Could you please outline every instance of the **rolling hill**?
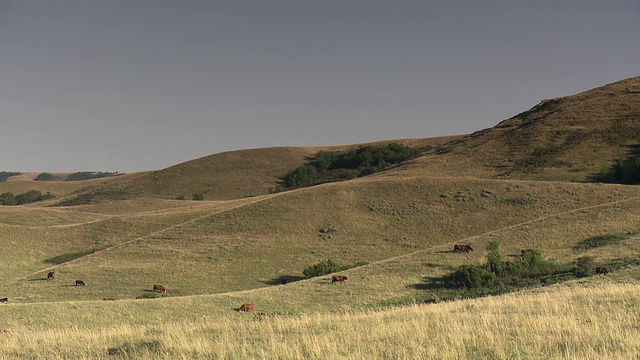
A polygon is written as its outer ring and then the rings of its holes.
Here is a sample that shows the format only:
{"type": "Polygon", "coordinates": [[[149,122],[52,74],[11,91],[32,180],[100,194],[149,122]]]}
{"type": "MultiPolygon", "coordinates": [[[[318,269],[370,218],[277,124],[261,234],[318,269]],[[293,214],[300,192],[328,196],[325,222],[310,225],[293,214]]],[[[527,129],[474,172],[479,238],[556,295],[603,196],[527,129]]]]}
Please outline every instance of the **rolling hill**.
{"type": "MultiPolygon", "coordinates": [[[[318,349],[303,341],[292,354],[279,349],[282,358],[314,357],[353,358],[387,356],[383,349],[395,342],[415,356],[433,354],[438,344],[420,345],[418,338],[406,343],[396,335],[381,335],[369,352],[352,344],[341,351],[329,345],[337,340],[328,335],[349,327],[346,318],[379,324],[388,315],[394,329],[407,321],[405,311],[443,316],[442,311],[476,310],[479,317],[506,311],[520,319],[518,303],[527,304],[527,317],[546,296],[530,289],[496,308],[485,300],[448,302],[429,308],[414,306],[426,299],[444,297],[438,280],[461,265],[478,265],[486,261],[486,244],[498,241],[504,258],[514,260],[527,248],[540,249],[545,259],[572,267],[578,258],[588,256],[611,271],[607,278],[588,277],[538,290],[567,298],[572,307],[580,306],[571,296],[573,287],[605,286],[619,302],[607,305],[613,311],[630,306],[639,281],[640,187],[586,182],[590,176],[627,154],[637,142],[640,125],[640,78],[631,78],[575,95],[543,101],[529,110],[474,134],[435,138],[396,140],[425,150],[420,157],[370,176],[269,194],[276,181],[305,162],[319,150],[339,151],[362,145],[253,149],[215,154],[164,169],[92,180],[35,182],[25,176],[0,183],[0,193],[34,189],[55,194],[55,199],[23,206],[0,206],[0,298],[7,296],[8,303],[0,305],[0,354],[10,357],[101,358],[113,353],[138,358],[179,357],[261,357],[259,353],[228,345],[238,332],[292,339],[264,330],[285,326],[284,333],[328,336],[318,349]],[[340,273],[350,278],[343,284],[331,284],[329,276],[304,279],[304,268],[327,259],[357,266],[340,273]],[[592,236],[623,235],[619,241],[583,249],[576,246],[592,236]],[[246,302],[255,303],[258,311],[248,317],[233,311],[246,302]],[[472,244],[475,252],[453,253],[454,243],[472,244]],[[205,201],[175,200],[180,194],[188,198],[195,192],[204,193],[205,201]],[[87,347],[64,346],[63,332],[87,347]],[[202,329],[205,334],[167,332],[172,328],[202,329]],[[164,284],[169,291],[164,295],[151,292],[152,284],[164,284]],[[20,341],[1,339],[5,330],[20,341]],[[230,331],[212,325],[220,318],[230,331]],[[49,270],[57,273],[55,280],[46,280],[49,270]],[[88,284],[83,287],[73,286],[78,278],[88,284]],[[224,338],[224,346],[215,347],[211,343],[224,338]],[[214,351],[229,346],[227,356],[214,351]],[[129,334],[130,341],[115,334],[129,334]],[[102,302],[103,297],[119,301],[102,302]]],[[[580,331],[563,334],[604,357],[614,354],[622,358],[638,349],[630,327],[612,328],[623,347],[601,344],[580,331]]],[[[516,358],[526,357],[543,348],[548,357],[567,358],[590,351],[564,353],[561,347],[541,347],[537,331],[521,341],[504,334],[497,341],[502,348],[518,343],[516,358]]],[[[483,358],[491,344],[477,343],[443,357],[483,358]]],[[[275,348],[278,342],[249,337],[238,344],[258,343],[275,348]]],[[[475,323],[479,329],[490,332],[491,325],[475,323]]],[[[470,311],[464,322],[478,320],[470,311]]],[[[501,327],[509,322],[499,317],[501,327]]]]}

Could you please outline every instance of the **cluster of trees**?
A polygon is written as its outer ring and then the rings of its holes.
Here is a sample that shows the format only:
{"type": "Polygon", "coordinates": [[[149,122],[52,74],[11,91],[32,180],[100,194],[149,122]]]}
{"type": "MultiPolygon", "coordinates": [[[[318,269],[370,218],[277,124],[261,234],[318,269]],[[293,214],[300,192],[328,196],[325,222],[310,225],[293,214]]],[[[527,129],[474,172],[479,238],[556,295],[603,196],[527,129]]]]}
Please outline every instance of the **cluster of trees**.
{"type": "Polygon", "coordinates": [[[42,172],[44,173],[40,173],[34,180],[35,181],[53,181],[57,179],[52,174],[47,172],[42,172]]]}
{"type": "Polygon", "coordinates": [[[9,177],[14,176],[21,175],[21,173],[19,172],[14,172],[0,171],[0,182],[2,182],[6,181],[9,177]]]}
{"type": "Polygon", "coordinates": [[[620,160],[609,168],[601,170],[596,180],[599,182],[609,183],[630,184],[640,184],[640,156],[634,156],[624,161],[620,160]]]}
{"type": "Polygon", "coordinates": [[[630,155],[625,160],[618,160],[610,167],[602,169],[594,178],[594,181],[608,183],[631,184],[640,184],[640,150],[640,146],[634,146],[630,155]]]}
{"type": "Polygon", "coordinates": [[[444,283],[446,287],[458,289],[504,289],[510,287],[520,287],[533,285],[541,282],[547,276],[557,274],[563,271],[558,264],[543,259],[541,252],[537,250],[526,250],[513,261],[503,261],[499,249],[499,242],[493,241],[487,245],[487,263],[480,265],[464,265],[459,267],[452,273],[444,277],[444,283]]]}
{"type": "Polygon", "coordinates": [[[309,186],[332,181],[346,180],[372,174],[383,170],[391,166],[418,156],[422,150],[404,145],[400,143],[395,142],[384,146],[361,146],[346,152],[339,153],[322,151],[315,154],[311,161],[295,170],[283,178],[282,186],[290,189],[309,186]]]}
{"type": "Polygon", "coordinates": [[[114,176],[118,174],[118,172],[77,172],[68,176],[65,180],[66,181],[76,181],[94,179],[114,176]]]}
{"type": "Polygon", "coordinates": [[[20,205],[44,200],[54,198],[54,196],[48,192],[46,194],[42,194],[40,191],[34,190],[30,190],[25,193],[15,195],[11,192],[7,192],[0,195],[0,205],[20,205]]]}

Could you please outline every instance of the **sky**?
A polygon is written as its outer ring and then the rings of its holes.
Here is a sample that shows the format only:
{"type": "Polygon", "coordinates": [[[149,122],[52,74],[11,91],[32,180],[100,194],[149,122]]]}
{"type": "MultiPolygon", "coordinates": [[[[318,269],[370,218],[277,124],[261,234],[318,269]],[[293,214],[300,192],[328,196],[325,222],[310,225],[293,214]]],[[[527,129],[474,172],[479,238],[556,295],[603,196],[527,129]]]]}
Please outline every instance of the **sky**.
{"type": "Polygon", "coordinates": [[[277,146],[316,146],[362,143],[383,140],[465,134],[493,126],[537,104],[542,99],[570,95],[640,74],[640,2],[636,0],[541,0],[537,1],[375,0],[239,0],[229,1],[201,0],[0,0],[0,171],[45,172],[104,171],[132,172],[161,169],[186,161],[226,151],[277,146]]]}

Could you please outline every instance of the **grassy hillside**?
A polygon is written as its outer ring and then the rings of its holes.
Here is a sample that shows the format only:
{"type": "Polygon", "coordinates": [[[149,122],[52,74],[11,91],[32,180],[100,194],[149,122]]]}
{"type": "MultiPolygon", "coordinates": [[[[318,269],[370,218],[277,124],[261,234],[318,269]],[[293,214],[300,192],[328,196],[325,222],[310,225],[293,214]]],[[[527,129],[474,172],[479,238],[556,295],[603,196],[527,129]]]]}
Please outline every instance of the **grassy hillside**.
{"type": "Polygon", "coordinates": [[[625,158],[631,150],[630,145],[637,145],[640,131],[640,77],[634,77],[571,96],[543,100],[531,109],[501,122],[492,128],[482,130],[453,141],[436,150],[430,155],[413,162],[414,171],[455,176],[463,175],[496,178],[510,178],[540,180],[584,181],[619,159],[625,158]]]}
{"type": "Polygon", "coordinates": [[[21,206],[0,206],[0,298],[8,297],[8,302],[0,304],[0,357],[13,358],[299,358],[564,358],[568,359],[633,358],[639,351],[634,320],[640,281],[640,187],[576,182],[620,155],[636,140],[638,77],[566,98],[549,100],[488,130],[465,136],[401,140],[406,145],[429,148],[423,156],[368,177],[269,194],[276,181],[320,150],[346,150],[358,144],[340,147],[252,149],[213,155],[159,170],[77,182],[50,181],[35,182],[25,175],[0,183],[0,193],[34,190],[53,193],[57,199],[21,206]],[[462,265],[477,265],[486,261],[486,244],[498,241],[504,260],[516,260],[523,249],[539,249],[545,258],[571,268],[580,257],[591,256],[595,266],[605,266],[611,273],[497,297],[421,305],[425,299],[447,299],[469,295],[444,289],[440,279],[462,265]],[[304,279],[304,268],[330,258],[342,264],[367,263],[339,273],[350,278],[343,284],[332,284],[330,275],[304,279]],[[594,237],[617,240],[590,247],[577,246],[594,237]],[[475,252],[453,253],[454,243],[472,244],[475,252]],[[256,313],[238,313],[238,306],[247,302],[256,304],[256,313]],[[180,194],[189,199],[195,192],[204,193],[205,201],[173,200],[180,194]],[[152,284],[162,284],[169,290],[162,294],[152,292],[152,284]],[[56,271],[55,280],[46,279],[49,271],[56,271]],[[83,280],[87,286],[75,286],[75,280],[83,280]]]}

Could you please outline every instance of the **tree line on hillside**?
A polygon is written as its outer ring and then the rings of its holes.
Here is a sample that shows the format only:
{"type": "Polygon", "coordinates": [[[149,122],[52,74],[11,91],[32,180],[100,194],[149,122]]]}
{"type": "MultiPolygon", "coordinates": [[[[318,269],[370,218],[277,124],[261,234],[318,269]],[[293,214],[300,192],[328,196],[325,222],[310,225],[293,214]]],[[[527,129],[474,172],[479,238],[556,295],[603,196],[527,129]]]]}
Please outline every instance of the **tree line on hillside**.
{"type": "Polygon", "coordinates": [[[368,175],[381,171],[391,166],[416,157],[421,153],[421,149],[410,147],[396,142],[383,146],[375,146],[371,145],[361,146],[345,152],[334,152],[320,151],[313,156],[308,163],[294,170],[283,178],[281,184],[277,185],[275,191],[279,191],[283,187],[289,189],[311,186],[327,182],[346,180],[368,175]]]}
{"type": "Polygon", "coordinates": [[[0,205],[20,205],[44,200],[54,198],[55,196],[48,192],[43,195],[40,191],[34,190],[30,190],[21,194],[15,195],[11,192],[7,192],[0,194],[0,205]]]}
{"type": "Polygon", "coordinates": [[[622,159],[617,160],[614,164],[607,168],[602,169],[599,174],[594,177],[594,181],[607,183],[630,184],[640,184],[640,157],[639,150],[640,146],[636,145],[630,155],[626,159],[620,160],[622,159]]]}
{"type": "Polygon", "coordinates": [[[20,175],[22,174],[19,172],[14,172],[0,171],[0,182],[4,182],[5,181],[10,177],[20,175]]]}
{"type": "Polygon", "coordinates": [[[77,172],[68,176],[65,180],[66,181],[74,181],[87,180],[99,178],[109,177],[113,176],[118,175],[118,172],[77,172]]]}

